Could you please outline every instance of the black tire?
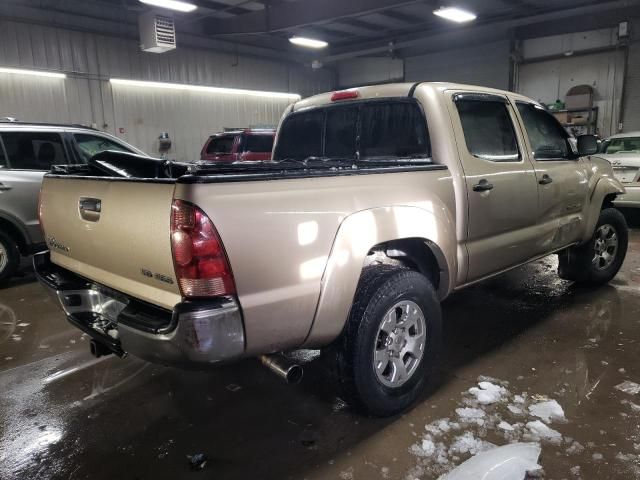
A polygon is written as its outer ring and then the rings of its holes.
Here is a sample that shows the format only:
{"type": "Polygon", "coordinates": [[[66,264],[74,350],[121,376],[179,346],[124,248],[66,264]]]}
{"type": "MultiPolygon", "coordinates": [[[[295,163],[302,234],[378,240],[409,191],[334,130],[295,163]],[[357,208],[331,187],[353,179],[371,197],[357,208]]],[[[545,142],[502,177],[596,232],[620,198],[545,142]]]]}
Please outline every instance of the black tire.
{"type": "Polygon", "coordinates": [[[434,288],[426,277],[420,273],[400,267],[382,265],[366,268],[361,277],[350,314],[343,334],[332,346],[337,377],[347,402],[364,413],[373,416],[389,416],[403,411],[415,401],[434,374],[440,354],[442,338],[441,310],[434,288]],[[391,387],[383,384],[375,370],[374,361],[374,350],[385,347],[375,346],[379,340],[380,327],[386,314],[400,301],[409,301],[418,306],[423,314],[426,336],[422,358],[413,360],[416,366],[402,385],[391,387]]]}
{"type": "Polygon", "coordinates": [[[608,283],[619,271],[625,258],[628,246],[628,227],[625,219],[621,212],[613,208],[602,209],[591,240],[582,245],[565,250],[559,254],[559,262],[558,273],[561,278],[568,280],[572,280],[577,284],[583,286],[597,286],[608,283]],[[603,259],[596,259],[597,250],[601,241],[598,236],[605,230],[607,226],[611,227],[617,238],[617,246],[614,252],[612,261],[608,265],[603,259]]]}
{"type": "Polygon", "coordinates": [[[16,242],[8,235],[0,230],[0,247],[4,250],[6,257],[6,262],[2,259],[2,255],[0,252],[0,282],[7,280],[15,274],[19,266],[20,260],[20,253],[16,242]]]}

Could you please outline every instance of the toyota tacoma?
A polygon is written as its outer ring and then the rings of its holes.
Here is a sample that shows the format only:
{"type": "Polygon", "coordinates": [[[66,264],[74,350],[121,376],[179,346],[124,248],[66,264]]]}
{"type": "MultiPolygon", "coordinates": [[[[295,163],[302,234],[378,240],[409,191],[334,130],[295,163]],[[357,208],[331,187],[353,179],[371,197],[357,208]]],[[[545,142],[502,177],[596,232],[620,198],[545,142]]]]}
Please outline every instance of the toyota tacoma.
{"type": "Polygon", "coordinates": [[[132,165],[119,153],[101,153],[84,166],[58,166],[45,176],[39,208],[49,252],[34,257],[38,278],[57,296],[70,322],[91,336],[94,354],[131,354],[153,362],[182,367],[212,365],[253,356],[275,369],[290,371],[274,354],[307,348],[324,349],[333,364],[347,401],[372,415],[390,415],[407,408],[433,379],[441,347],[441,301],[459,289],[550,254],[559,255],[559,276],[589,287],[609,282],[619,271],[627,250],[628,232],[624,217],[612,207],[616,196],[625,193],[607,161],[593,157],[598,148],[595,136],[581,136],[573,143],[559,123],[536,102],[514,93],[480,87],[443,83],[417,83],[365,87],[317,95],[289,105],[278,127],[272,161],[217,164],[152,163],[140,157],[133,172],[118,165],[132,165]]]}

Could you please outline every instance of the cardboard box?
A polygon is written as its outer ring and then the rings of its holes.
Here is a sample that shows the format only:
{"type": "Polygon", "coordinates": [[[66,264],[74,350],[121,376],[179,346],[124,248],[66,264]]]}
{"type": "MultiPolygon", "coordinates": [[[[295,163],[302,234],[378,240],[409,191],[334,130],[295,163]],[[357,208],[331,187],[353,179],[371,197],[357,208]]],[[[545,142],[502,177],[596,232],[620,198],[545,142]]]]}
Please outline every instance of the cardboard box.
{"type": "Polygon", "coordinates": [[[565,102],[567,109],[576,109],[583,108],[588,109],[592,107],[593,103],[593,94],[587,94],[567,95],[565,102]]]}
{"type": "Polygon", "coordinates": [[[568,112],[552,112],[553,116],[561,123],[564,124],[569,123],[569,117],[568,112]]]}
{"type": "Polygon", "coordinates": [[[588,112],[583,112],[585,113],[575,113],[571,114],[570,119],[570,123],[576,125],[586,125],[589,121],[589,116],[588,112]]]}

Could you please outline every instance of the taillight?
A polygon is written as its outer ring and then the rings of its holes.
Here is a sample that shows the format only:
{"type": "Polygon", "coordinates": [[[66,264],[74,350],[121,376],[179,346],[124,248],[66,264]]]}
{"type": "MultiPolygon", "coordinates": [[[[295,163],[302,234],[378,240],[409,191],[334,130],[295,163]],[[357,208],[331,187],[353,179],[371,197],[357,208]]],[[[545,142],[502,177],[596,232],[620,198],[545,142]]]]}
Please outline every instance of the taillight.
{"type": "Polygon", "coordinates": [[[171,222],[171,241],[175,271],[182,295],[186,297],[205,297],[235,294],[236,290],[232,272],[219,236],[212,222],[206,214],[198,207],[182,200],[174,200],[172,205],[171,222]]]}

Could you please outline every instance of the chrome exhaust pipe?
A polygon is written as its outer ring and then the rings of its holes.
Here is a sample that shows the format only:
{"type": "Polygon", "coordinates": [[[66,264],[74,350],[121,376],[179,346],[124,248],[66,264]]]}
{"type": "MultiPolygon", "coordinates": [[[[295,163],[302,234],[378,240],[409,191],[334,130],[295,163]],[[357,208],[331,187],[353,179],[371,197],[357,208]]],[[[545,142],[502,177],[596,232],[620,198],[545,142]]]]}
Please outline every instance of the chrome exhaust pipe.
{"type": "Polygon", "coordinates": [[[302,380],[303,374],[303,367],[292,362],[283,356],[281,355],[273,354],[271,355],[264,355],[260,356],[261,363],[270,370],[289,384],[298,384],[302,380]]]}

